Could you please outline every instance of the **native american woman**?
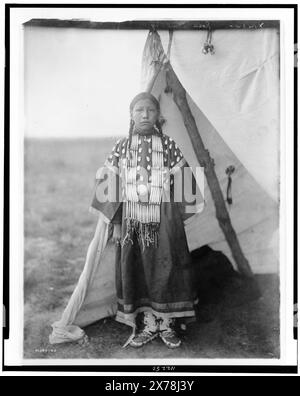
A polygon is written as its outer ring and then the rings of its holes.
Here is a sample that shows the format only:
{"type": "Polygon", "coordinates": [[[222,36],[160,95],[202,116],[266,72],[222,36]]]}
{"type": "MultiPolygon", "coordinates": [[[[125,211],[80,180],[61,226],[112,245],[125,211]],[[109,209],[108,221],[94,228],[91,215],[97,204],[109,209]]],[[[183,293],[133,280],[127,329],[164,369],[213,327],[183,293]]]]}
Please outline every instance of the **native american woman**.
{"type": "MultiPolygon", "coordinates": [[[[132,100],[130,107],[130,125],[129,136],[117,141],[103,168],[98,172],[95,191],[90,209],[103,216],[106,222],[114,224],[116,240],[116,288],[118,303],[116,319],[135,328],[137,315],[143,313],[143,328],[134,332],[129,344],[136,347],[143,345],[159,335],[168,347],[177,347],[182,343],[174,329],[174,318],[191,318],[195,317],[194,304],[195,299],[192,283],[191,260],[184,227],[184,221],[194,214],[195,200],[189,202],[184,195],[183,188],[186,175],[184,170],[188,165],[180,149],[172,138],[163,134],[160,121],[160,106],[158,101],[151,93],[141,93],[132,100]],[[180,180],[179,191],[175,180],[180,180]],[[180,199],[173,199],[179,193],[180,199]],[[102,199],[106,194],[108,199],[102,199]]],[[[198,189],[193,176],[191,177],[192,195],[198,189]]]]}

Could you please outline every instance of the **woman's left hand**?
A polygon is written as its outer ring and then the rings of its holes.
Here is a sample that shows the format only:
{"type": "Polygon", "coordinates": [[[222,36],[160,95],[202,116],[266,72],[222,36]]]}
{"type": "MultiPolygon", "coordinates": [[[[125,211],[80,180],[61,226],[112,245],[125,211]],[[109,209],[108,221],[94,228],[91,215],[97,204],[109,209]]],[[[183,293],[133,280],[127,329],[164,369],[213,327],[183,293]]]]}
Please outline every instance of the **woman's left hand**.
{"type": "Polygon", "coordinates": [[[121,237],[121,224],[114,224],[114,228],[112,237],[112,241],[115,242],[115,243],[120,241],[121,237]]]}

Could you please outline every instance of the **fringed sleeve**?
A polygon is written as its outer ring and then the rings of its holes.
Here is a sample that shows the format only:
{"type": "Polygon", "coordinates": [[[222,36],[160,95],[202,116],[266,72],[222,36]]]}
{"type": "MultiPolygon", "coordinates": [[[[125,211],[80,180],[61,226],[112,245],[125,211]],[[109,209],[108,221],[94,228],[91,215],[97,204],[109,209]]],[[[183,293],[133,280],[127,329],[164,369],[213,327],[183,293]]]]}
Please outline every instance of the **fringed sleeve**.
{"type": "Polygon", "coordinates": [[[105,162],[103,167],[99,168],[96,174],[96,179],[90,211],[102,215],[103,219],[106,223],[121,223],[122,215],[122,198],[121,189],[122,191],[121,180],[119,170],[120,169],[119,164],[121,145],[122,141],[118,139],[111,153],[105,162]]]}

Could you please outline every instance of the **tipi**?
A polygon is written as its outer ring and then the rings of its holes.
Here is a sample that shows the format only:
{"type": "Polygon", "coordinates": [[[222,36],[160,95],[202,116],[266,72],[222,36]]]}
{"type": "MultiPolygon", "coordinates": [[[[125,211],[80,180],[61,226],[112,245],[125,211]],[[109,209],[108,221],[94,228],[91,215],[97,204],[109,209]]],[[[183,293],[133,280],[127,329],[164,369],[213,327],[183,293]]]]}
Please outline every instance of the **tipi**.
{"type": "MultiPolygon", "coordinates": [[[[255,24],[247,29],[230,29],[206,30],[150,30],[143,53],[141,90],[151,90],[160,102],[163,115],[165,119],[164,132],[175,139],[190,165],[209,167],[214,179],[205,182],[203,210],[191,218],[186,227],[190,251],[205,245],[224,252],[241,271],[250,277],[252,273],[278,272],[279,176],[279,37],[277,28],[264,28],[255,24]],[[197,140],[196,131],[202,139],[197,140]]],[[[114,315],[116,308],[116,298],[114,290],[114,269],[109,260],[113,247],[107,243],[108,226],[100,216],[94,238],[89,246],[85,266],[78,283],[60,320],[54,323],[50,343],[56,343],[77,340],[85,335],[81,328],[104,317],[114,315]]]]}

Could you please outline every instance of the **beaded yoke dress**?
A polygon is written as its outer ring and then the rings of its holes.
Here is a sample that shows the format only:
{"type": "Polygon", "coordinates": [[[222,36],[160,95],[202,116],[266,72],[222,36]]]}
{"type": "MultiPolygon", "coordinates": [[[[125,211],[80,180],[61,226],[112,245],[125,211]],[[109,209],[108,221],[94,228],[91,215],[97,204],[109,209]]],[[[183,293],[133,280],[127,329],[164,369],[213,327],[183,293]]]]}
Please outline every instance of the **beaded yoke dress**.
{"type": "MultiPolygon", "coordinates": [[[[144,135],[134,132],[131,136],[118,140],[100,173],[96,177],[96,186],[91,206],[91,210],[102,214],[106,222],[121,223],[121,241],[116,247],[116,289],[118,302],[117,321],[133,326],[138,312],[151,312],[159,317],[174,318],[191,318],[195,316],[194,307],[195,298],[192,282],[192,266],[183,222],[194,213],[185,209],[195,205],[196,201],[187,202],[182,190],[180,202],[174,199],[174,179],[180,175],[182,181],[185,174],[184,170],[188,165],[175,141],[153,128],[152,134],[144,135]],[[105,186],[114,187],[116,199],[101,200],[105,186]]],[[[198,187],[192,174],[191,180],[194,193],[198,187]]]]}

